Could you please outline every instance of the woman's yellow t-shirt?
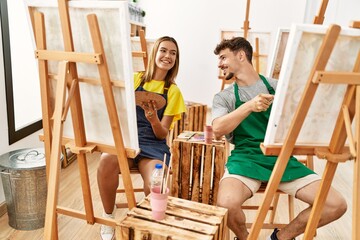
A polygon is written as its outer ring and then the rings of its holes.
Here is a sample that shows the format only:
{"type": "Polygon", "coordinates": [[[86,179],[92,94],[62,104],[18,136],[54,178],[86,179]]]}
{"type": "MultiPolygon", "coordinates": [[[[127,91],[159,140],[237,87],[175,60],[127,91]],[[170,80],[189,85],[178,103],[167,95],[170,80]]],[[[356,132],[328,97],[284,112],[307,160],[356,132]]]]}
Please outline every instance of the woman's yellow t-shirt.
{"type": "MultiPolygon", "coordinates": [[[[173,84],[172,83],[169,89],[168,88],[167,99],[167,104],[164,113],[164,115],[170,116],[174,116],[172,123],[170,127],[170,129],[172,129],[175,122],[181,119],[181,113],[185,112],[186,108],[183,97],[180,90],[177,85],[173,84]]],[[[153,92],[160,94],[164,94],[164,87],[165,81],[161,80],[151,80],[150,82],[146,82],[143,86],[143,87],[146,91],[153,92]]],[[[136,89],[140,86],[142,73],[135,73],[134,76],[134,88],[136,89]]]]}

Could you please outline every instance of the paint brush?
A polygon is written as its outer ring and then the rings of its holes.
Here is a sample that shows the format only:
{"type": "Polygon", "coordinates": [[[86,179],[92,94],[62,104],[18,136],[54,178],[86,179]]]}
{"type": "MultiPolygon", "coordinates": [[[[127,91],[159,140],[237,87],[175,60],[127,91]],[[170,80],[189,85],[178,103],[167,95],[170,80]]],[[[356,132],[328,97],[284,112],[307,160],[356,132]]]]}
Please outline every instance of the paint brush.
{"type": "Polygon", "coordinates": [[[160,192],[161,194],[165,193],[163,192],[164,182],[164,177],[166,162],[166,154],[165,152],[164,156],[162,168],[162,179],[161,183],[160,192]]]}
{"type": "Polygon", "coordinates": [[[166,191],[168,183],[170,172],[171,164],[172,160],[172,156],[171,154],[168,167],[165,180],[165,189],[164,193],[166,193],[166,191]]]}

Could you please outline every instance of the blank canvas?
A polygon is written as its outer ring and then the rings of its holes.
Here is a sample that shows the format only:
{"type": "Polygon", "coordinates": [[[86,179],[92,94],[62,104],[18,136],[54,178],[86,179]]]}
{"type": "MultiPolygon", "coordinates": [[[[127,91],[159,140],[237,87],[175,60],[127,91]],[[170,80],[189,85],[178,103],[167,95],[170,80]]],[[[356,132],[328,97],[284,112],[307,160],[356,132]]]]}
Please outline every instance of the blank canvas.
{"type": "Polygon", "coordinates": [[[272,54],[269,56],[268,73],[265,75],[274,79],[279,79],[279,77],[281,70],[283,60],[289,34],[290,29],[279,28],[281,29],[278,29],[272,54]]]}
{"type": "MultiPolygon", "coordinates": [[[[127,1],[68,1],[75,52],[94,53],[90,32],[86,18],[88,14],[96,14],[98,19],[103,44],[105,52],[111,80],[117,82],[121,83],[123,87],[113,87],[113,91],[124,142],[126,148],[137,150],[139,149],[136,119],[132,61],[130,37],[130,27],[127,1]]],[[[86,83],[80,83],[80,88],[84,119],[86,136],[88,141],[107,144],[114,146],[114,143],[109,120],[102,89],[100,85],[93,85],[86,83]]],[[[47,45],[48,50],[64,51],[63,39],[60,26],[60,20],[57,5],[57,1],[51,0],[42,1],[32,0],[25,0],[26,6],[35,8],[38,11],[44,13],[47,45]]],[[[100,80],[97,65],[91,64],[77,63],[78,74],[79,78],[90,78],[100,80]]],[[[69,113],[64,126],[64,136],[73,138],[73,129],[69,113]]],[[[58,62],[49,62],[49,72],[56,75],[58,62]]]]}
{"type": "MultiPolygon", "coordinates": [[[[293,25],[291,29],[283,61],[278,84],[273,105],[265,138],[264,145],[282,145],[289,130],[292,119],[298,106],[315,59],[328,27],[321,25],[293,25]]],[[[302,145],[328,146],[336,122],[347,85],[343,84],[320,84],[315,95],[301,130],[295,144],[302,145]]],[[[351,72],[354,66],[357,55],[360,49],[360,29],[342,29],[339,37],[325,69],[327,71],[347,71],[351,72]]]]}

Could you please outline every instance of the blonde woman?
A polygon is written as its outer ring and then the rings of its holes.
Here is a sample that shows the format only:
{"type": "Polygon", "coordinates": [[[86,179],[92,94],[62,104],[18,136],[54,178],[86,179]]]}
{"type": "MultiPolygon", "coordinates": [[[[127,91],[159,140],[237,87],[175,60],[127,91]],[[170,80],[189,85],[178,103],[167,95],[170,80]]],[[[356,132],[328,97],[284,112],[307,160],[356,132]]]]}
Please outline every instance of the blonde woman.
{"type": "MultiPolygon", "coordinates": [[[[134,81],[135,91],[146,91],[156,93],[162,95],[166,101],[165,107],[156,110],[156,105],[150,101],[142,105],[136,107],[139,144],[141,151],[135,159],[128,159],[129,167],[138,166],[141,175],[144,182],[144,192],[146,196],[150,193],[149,189],[151,173],[157,163],[162,163],[165,152],[167,157],[166,162],[168,163],[170,156],[169,148],[166,143],[166,138],[170,128],[172,128],[173,123],[181,118],[181,113],[185,112],[186,108],[181,92],[175,83],[175,79],[178,73],[179,65],[179,52],[178,45],[175,39],[171,37],[165,36],[156,40],[152,49],[147,68],[145,72],[139,72],[134,75],[134,81]]],[[[120,170],[118,164],[117,157],[109,154],[102,154],[100,160],[97,174],[97,178],[99,190],[104,209],[103,217],[114,218],[114,209],[116,194],[116,190],[118,186],[120,170]]],[[[114,239],[114,228],[102,224],[100,232],[101,240],[107,240],[114,239]]]]}

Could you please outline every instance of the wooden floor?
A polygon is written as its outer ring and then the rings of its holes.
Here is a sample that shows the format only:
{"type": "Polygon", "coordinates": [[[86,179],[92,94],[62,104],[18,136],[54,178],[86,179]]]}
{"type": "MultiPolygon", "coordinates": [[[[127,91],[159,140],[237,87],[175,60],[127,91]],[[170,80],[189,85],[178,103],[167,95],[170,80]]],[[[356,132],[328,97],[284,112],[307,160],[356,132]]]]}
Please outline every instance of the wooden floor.
{"type": "MultiPolygon", "coordinates": [[[[339,165],[333,184],[333,186],[341,192],[347,200],[349,206],[346,214],[341,219],[322,228],[317,231],[317,240],[351,240],[351,213],[352,189],[353,171],[352,173],[353,162],[346,162],[339,165]]],[[[59,205],[83,211],[83,203],[79,179],[79,173],[77,169],[77,163],[76,161],[69,166],[61,171],[61,177],[59,197],[59,205]]],[[[80,240],[99,239],[99,224],[91,225],[86,224],[85,221],[72,218],[61,215],[58,216],[59,234],[59,239],[72,240],[80,240]]],[[[31,231],[21,231],[11,228],[8,224],[8,217],[6,213],[0,219],[0,240],[10,239],[13,240],[34,240],[43,239],[43,228],[31,231]]],[[[97,188],[96,176],[97,160],[100,155],[96,153],[92,155],[89,155],[88,162],[91,185],[93,204],[95,215],[100,216],[102,212],[102,207],[97,188]]],[[[279,221],[287,221],[287,206],[284,198],[282,196],[276,219],[279,221]]],[[[321,174],[325,164],[324,160],[315,160],[315,171],[321,174]]],[[[306,206],[296,200],[295,207],[296,214],[306,206]]],[[[269,230],[262,230],[259,239],[265,239],[272,232],[269,230]]],[[[126,209],[116,211],[116,218],[122,218],[126,213],[126,209]]],[[[142,183],[140,176],[133,179],[135,185],[141,185],[142,183]]],[[[249,219],[254,216],[255,211],[248,211],[247,216],[249,219]]],[[[143,193],[139,193],[135,196],[139,199],[143,198],[143,193]]],[[[124,200],[123,196],[119,197],[119,201],[124,200]]],[[[256,201],[255,197],[252,201],[256,201]]]]}

